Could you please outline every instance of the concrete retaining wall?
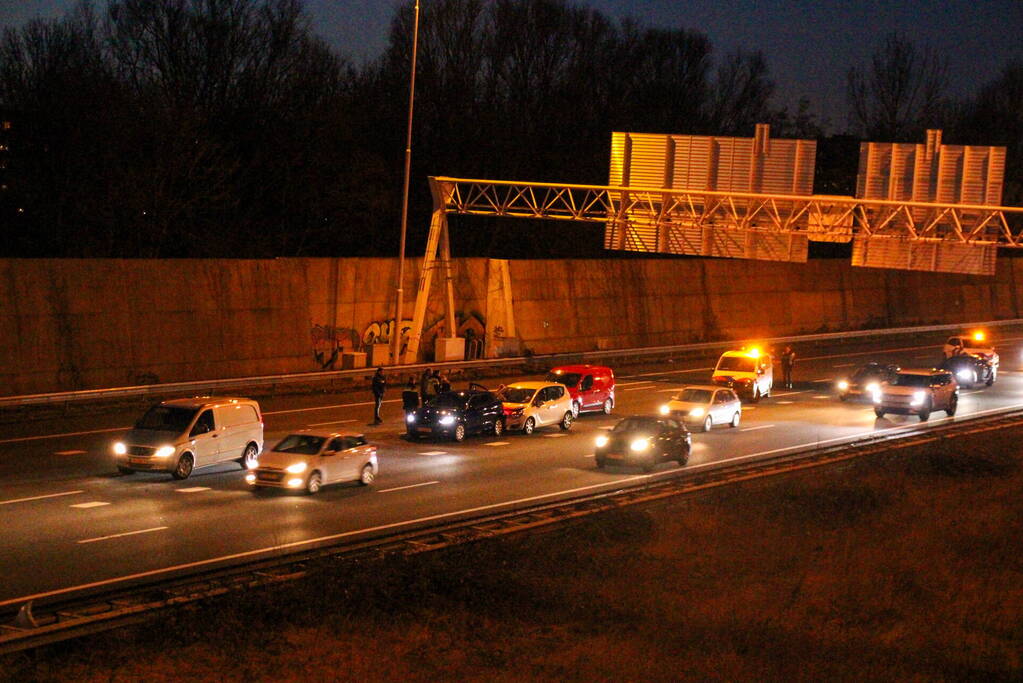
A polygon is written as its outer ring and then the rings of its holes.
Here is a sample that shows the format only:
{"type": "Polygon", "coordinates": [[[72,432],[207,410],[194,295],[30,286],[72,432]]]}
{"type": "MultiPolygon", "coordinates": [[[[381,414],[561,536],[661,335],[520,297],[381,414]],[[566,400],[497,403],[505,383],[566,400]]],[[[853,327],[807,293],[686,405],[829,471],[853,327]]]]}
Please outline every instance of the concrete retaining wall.
{"type": "MultiPolygon", "coordinates": [[[[319,370],[339,366],[341,352],[390,335],[396,259],[343,259],[207,260],[0,260],[0,395],[319,370]]],[[[512,261],[510,270],[516,330],[525,347],[536,353],[672,344],[726,338],[746,338],[818,331],[1020,317],[1016,286],[1021,274],[1018,260],[1000,259],[996,276],[987,278],[854,268],[842,260],[820,260],[805,265],[731,260],[608,260],[512,261]]],[[[482,335],[492,301],[487,300],[491,263],[484,258],[454,261],[454,283],[460,335],[470,328],[482,335]]],[[[426,342],[442,330],[442,282],[438,272],[427,317],[426,342]]],[[[406,319],[412,316],[420,260],[408,260],[404,285],[406,319]]]]}

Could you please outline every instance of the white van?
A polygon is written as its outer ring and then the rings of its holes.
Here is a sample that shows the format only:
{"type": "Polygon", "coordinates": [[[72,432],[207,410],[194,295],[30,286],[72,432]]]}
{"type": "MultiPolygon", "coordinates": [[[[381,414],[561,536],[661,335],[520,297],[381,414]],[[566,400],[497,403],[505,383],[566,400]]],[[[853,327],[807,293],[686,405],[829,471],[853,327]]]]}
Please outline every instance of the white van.
{"type": "Polygon", "coordinates": [[[754,403],[765,397],[769,397],[773,386],[773,358],[756,347],[746,349],[725,351],[720,357],[712,375],[714,385],[732,387],[740,397],[754,403]]]}
{"type": "Polygon", "coordinates": [[[263,444],[263,425],[259,404],[252,399],[198,397],[165,401],[152,407],[113,448],[118,470],[124,475],[138,471],[155,471],[170,472],[175,479],[187,479],[194,469],[229,461],[238,462],[244,470],[256,467],[263,444]]]}

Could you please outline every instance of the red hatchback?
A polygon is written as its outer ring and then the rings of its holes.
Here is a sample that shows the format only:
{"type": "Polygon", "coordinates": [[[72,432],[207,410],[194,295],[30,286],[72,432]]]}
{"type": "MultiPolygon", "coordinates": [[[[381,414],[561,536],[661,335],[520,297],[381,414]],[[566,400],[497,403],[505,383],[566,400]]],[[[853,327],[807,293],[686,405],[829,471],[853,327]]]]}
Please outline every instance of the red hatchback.
{"type": "Polygon", "coordinates": [[[572,410],[575,417],[581,412],[598,411],[608,414],[612,413],[615,401],[615,382],[613,372],[610,367],[585,364],[580,365],[569,365],[553,368],[546,376],[546,381],[564,384],[568,389],[572,399],[572,410]]]}

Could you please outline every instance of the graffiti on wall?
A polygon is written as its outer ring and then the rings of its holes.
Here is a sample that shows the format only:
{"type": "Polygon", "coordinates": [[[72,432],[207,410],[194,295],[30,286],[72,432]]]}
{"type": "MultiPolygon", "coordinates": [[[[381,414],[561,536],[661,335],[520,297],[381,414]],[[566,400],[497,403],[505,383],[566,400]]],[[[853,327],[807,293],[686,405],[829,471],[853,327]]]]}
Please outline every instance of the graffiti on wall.
{"type": "Polygon", "coordinates": [[[311,329],[311,336],[314,361],[324,370],[333,369],[341,353],[345,351],[359,350],[361,346],[361,339],[356,331],[351,328],[336,327],[329,325],[313,325],[311,329]]]}

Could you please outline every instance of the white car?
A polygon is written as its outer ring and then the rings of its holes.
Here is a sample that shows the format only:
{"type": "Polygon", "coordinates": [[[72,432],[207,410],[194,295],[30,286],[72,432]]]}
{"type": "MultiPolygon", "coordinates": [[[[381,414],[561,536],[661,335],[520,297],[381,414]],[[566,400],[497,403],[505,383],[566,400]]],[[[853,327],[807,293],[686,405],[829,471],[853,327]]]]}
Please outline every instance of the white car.
{"type": "Polygon", "coordinates": [[[571,396],[565,384],[535,381],[514,383],[504,388],[500,393],[505,415],[506,430],[520,430],[526,434],[532,434],[535,429],[543,426],[556,424],[563,430],[569,430],[574,419],[573,402],[571,396]]]}
{"type": "Polygon", "coordinates": [[[738,427],[741,419],[742,408],[740,399],[732,389],[706,385],[693,385],[684,388],[667,403],[661,406],[660,413],[682,419],[689,426],[700,425],[705,433],[718,424],[727,424],[732,427],[738,427]]]}
{"type": "Polygon", "coordinates": [[[959,385],[950,371],[938,369],[902,369],[888,382],[882,384],[879,392],[874,394],[875,414],[879,419],[890,413],[906,415],[915,414],[922,421],[926,421],[933,410],[943,410],[950,417],[955,415],[959,397],[959,385]]]}
{"type": "Polygon", "coordinates": [[[246,481],[256,489],[270,487],[303,490],[309,494],[315,494],[325,485],[339,482],[356,481],[363,485],[373,484],[378,472],[377,448],[369,444],[362,434],[321,431],[306,431],[288,435],[269,451],[260,456],[258,463],[246,476],[246,481]]]}
{"type": "Polygon", "coordinates": [[[991,365],[992,373],[992,383],[997,377],[999,362],[999,356],[983,332],[975,332],[971,334],[954,335],[949,337],[943,346],[943,355],[947,359],[958,353],[972,354],[981,357],[991,365]]]}
{"type": "Polygon", "coordinates": [[[113,448],[117,468],[123,475],[138,471],[154,471],[169,472],[176,479],[187,479],[195,468],[235,461],[245,468],[253,467],[263,446],[263,423],[258,403],[251,399],[198,397],[190,399],[169,400],[153,406],[113,448]]]}

